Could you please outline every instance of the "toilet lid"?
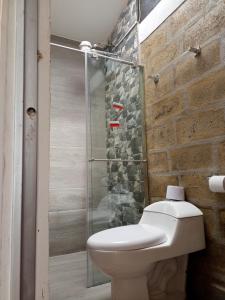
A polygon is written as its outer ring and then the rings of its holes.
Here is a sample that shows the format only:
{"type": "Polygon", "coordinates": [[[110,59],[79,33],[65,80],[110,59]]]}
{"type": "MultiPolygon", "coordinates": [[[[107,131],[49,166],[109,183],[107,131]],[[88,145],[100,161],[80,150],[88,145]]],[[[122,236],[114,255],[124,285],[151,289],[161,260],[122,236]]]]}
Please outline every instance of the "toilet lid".
{"type": "Polygon", "coordinates": [[[113,228],[99,232],[93,235],[89,238],[87,243],[88,247],[93,249],[100,250],[116,251],[117,250],[132,250],[145,248],[158,245],[165,242],[167,239],[165,234],[163,231],[156,227],[144,224],[139,224],[137,225],[131,225],[113,228]]]}

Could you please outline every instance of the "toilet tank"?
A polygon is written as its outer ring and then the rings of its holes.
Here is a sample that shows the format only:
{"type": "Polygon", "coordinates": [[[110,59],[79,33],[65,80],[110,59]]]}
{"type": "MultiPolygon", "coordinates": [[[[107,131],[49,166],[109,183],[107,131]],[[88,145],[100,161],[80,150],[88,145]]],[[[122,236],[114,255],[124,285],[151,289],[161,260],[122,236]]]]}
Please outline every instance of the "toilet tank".
{"type": "Polygon", "coordinates": [[[190,203],[185,201],[181,201],[163,200],[165,201],[156,202],[146,207],[144,210],[140,223],[146,224],[150,225],[155,226],[163,230],[167,234],[168,240],[171,244],[176,244],[177,249],[181,252],[185,252],[187,249],[187,253],[193,252],[205,248],[205,239],[204,232],[203,213],[197,207],[190,203]]]}
{"type": "Polygon", "coordinates": [[[198,216],[202,216],[203,214],[200,209],[197,208],[197,207],[190,203],[185,201],[179,201],[166,200],[162,201],[156,202],[148,206],[144,209],[144,213],[147,212],[153,212],[170,215],[171,216],[179,219],[182,218],[194,217],[198,216]]]}

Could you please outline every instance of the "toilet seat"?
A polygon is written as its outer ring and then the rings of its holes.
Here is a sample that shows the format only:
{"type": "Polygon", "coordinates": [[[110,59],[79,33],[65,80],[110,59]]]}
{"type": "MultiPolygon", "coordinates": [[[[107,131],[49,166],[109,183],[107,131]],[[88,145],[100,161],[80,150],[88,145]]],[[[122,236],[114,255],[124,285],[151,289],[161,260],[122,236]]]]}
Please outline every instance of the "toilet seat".
{"type": "Polygon", "coordinates": [[[114,228],[105,230],[97,233],[93,235],[89,238],[87,243],[89,248],[97,250],[117,251],[130,250],[135,250],[155,246],[164,243],[167,239],[166,235],[163,231],[156,227],[144,224],[138,224],[136,225],[131,225],[119,227],[114,228]]]}

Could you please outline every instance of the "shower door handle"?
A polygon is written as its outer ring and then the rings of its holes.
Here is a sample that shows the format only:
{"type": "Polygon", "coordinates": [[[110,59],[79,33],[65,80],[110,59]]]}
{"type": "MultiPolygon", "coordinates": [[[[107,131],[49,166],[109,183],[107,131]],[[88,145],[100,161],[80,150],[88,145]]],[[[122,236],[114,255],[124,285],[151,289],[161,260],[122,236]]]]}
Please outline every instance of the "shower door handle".
{"type": "Polygon", "coordinates": [[[147,163],[147,160],[140,160],[124,159],[100,159],[92,158],[87,161],[92,162],[134,162],[147,163]]]}

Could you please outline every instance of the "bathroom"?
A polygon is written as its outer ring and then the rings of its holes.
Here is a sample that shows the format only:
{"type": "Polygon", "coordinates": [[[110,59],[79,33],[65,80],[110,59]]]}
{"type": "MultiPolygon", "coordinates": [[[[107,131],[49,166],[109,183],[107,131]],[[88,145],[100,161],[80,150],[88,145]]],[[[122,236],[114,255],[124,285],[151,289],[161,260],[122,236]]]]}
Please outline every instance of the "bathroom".
{"type": "Polygon", "coordinates": [[[26,0],[21,2],[0,0],[1,7],[0,14],[1,27],[0,38],[0,71],[6,85],[0,85],[1,123],[0,144],[5,145],[0,152],[0,188],[3,192],[0,196],[0,238],[0,299],[13,300],[33,300],[225,300],[225,60],[225,0],[65,0],[26,0]]]}
{"type": "MultiPolygon", "coordinates": [[[[206,299],[205,292],[195,286],[209,282],[209,292],[223,295],[221,259],[218,266],[209,264],[211,257],[218,257],[224,248],[224,195],[210,192],[207,178],[214,174],[223,174],[224,166],[220,164],[225,134],[223,73],[224,53],[222,33],[223,24],[215,25],[213,19],[221,8],[216,1],[181,1],[163,13],[163,6],[170,5],[161,1],[129,1],[123,5],[110,34],[104,42],[108,47],[101,44],[97,37],[94,41],[89,33],[72,30],[61,12],[63,8],[58,2],[52,0],[51,72],[50,192],[50,206],[49,210],[50,234],[50,299],[68,299],[62,283],[70,265],[72,275],[71,286],[75,297],[84,297],[85,291],[76,292],[74,278],[82,276],[75,272],[76,267],[83,274],[87,273],[79,285],[88,286],[87,293],[97,290],[98,297],[110,297],[108,278],[99,272],[89,258],[86,266],[86,240],[92,234],[108,228],[138,223],[144,207],[151,203],[165,199],[167,185],[185,187],[186,199],[201,209],[204,214],[205,230],[211,243],[207,251],[190,255],[187,280],[187,291],[193,299],[206,299]],[[86,64],[83,55],[79,51],[79,44],[83,39],[95,44],[96,57],[88,57],[86,64]],[[155,19],[158,10],[162,14],[157,25],[148,20],[155,19]],[[110,127],[112,120],[119,120],[119,128],[110,127]],[[204,18],[210,18],[204,24],[207,36],[200,25],[204,18]],[[131,66],[116,59],[132,62],[138,66],[131,66]],[[62,288],[62,296],[57,287],[57,278],[62,288]],[[112,107],[119,104],[123,107],[116,110],[112,107]],[[198,272],[204,267],[206,274],[198,272]],[[193,52],[187,50],[191,47],[196,47],[193,52]],[[108,60],[97,54],[109,56],[108,60]],[[89,161],[86,166],[86,150],[89,161]],[[209,83],[213,79],[213,88],[209,83]],[[137,160],[134,164],[128,160],[137,160]],[[90,190],[86,193],[87,184],[90,190]],[[148,174],[149,186],[146,180],[148,174]]],[[[79,11],[81,16],[83,7],[79,11]]],[[[76,14],[75,19],[80,20],[76,14]]]]}

